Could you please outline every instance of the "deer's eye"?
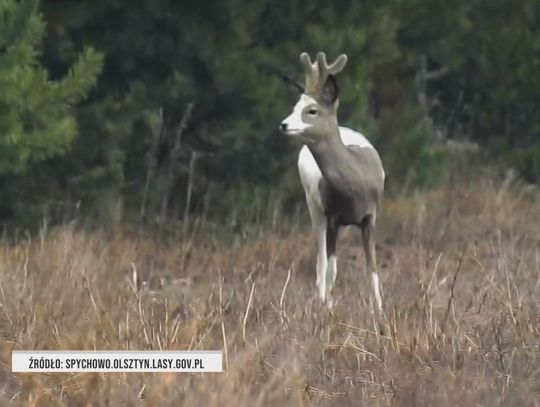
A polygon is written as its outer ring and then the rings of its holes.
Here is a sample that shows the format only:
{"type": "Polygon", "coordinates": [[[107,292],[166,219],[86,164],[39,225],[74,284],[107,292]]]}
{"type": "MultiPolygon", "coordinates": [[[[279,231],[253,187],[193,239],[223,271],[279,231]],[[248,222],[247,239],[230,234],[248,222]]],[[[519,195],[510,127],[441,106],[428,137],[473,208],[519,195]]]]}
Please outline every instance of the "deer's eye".
{"type": "Polygon", "coordinates": [[[318,110],[314,108],[310,108],[307,113],[312,116],[314,116],[318,114],[318,110]]]}

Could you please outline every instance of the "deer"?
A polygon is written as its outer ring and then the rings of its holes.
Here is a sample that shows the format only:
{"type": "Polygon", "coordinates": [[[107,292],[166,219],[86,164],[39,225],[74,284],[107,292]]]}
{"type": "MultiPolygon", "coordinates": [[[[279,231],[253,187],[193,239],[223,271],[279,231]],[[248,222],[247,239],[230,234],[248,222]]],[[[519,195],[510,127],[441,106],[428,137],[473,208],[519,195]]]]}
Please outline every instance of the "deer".
{"type": "Polygon", "coordinates": [[[337,112],[339,104],[336,75],[342,71],[347,62],[347,56],[343,53],[329,66],[324,52],[319,52],[314,63],[306,52],[300,54],[300,61],[304,68],[305,82],[302,93],[291,114],[282,121],[279,128],[283,134],[302,143],[297,164],[317,245],[316,272],[316,283],[318,299],[332,309],[332,291],[337,275],[337,263],[336,244],[340,227],[355,226],[361,229],[366,272],[371,281],[371,288],[378,314],[382,313],[382,300],[376,262],[375,241],[375,229],[378,209],[383,195],[385,174],[379,154],[370,142],[359,132],[338,125],[337,112]]]}

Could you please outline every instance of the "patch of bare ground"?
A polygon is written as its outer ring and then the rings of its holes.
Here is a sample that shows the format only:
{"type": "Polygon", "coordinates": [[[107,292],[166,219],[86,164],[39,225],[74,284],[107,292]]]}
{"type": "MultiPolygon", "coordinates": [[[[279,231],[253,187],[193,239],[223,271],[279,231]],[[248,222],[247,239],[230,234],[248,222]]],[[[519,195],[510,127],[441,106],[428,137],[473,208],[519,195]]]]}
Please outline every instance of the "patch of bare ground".
{"type": "Polygon", "coordinates": [[[208,245],[202,239],[165,244],[126,236],[59,228],[35,238],[0,244],[0,405],[31,406],[144,406],[215,405],[254,406],[365,405],[428,406],[473,405],[536,406],[540,397],[540,319],[538,295],[540,287],[540,193],[524,186],[484,181],[468,186],[386,201],[380,220],[378,259],[387,315],[380,327],[372,315],[358,234],[352,229],[341,234],[334,312],[330,313],[314,299],[314,243],[306,230],[286,236],[267,231],[259,238],[234,245],[208,245]],[[224,349],[224,374],[14,374],[10,372],[11,349],[224,349]]]}

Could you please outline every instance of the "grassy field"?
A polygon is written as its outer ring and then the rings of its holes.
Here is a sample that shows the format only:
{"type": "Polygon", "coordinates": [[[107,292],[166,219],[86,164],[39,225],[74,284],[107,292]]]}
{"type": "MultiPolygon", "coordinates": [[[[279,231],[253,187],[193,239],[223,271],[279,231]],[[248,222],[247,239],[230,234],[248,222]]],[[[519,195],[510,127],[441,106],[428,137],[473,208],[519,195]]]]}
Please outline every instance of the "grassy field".
{"type": "Polygon", "coordinates": [[[267,231],[258,237],[224,245],[202,237],[164,244],[119,233],[86,232],[65,226],[35,237],[0,243],[0,406],[173,406],[186,405],[283,406],[335,405],[398,406],[540,406],[540,194],[529,187],[491,180],[451,189],[446,188],[408,198],[387,200],[382,214],[377,249],[386,314],[382,336],[370,311],[369,286],[364,272],[359,233],[351,229],[341,233],[334,310],[331,314],[315,300],[315,247],[307,229],[291,233],[267,231]],[[10,372],[11,349],[224,349],[225,374],[16,374],[10,372]]]}

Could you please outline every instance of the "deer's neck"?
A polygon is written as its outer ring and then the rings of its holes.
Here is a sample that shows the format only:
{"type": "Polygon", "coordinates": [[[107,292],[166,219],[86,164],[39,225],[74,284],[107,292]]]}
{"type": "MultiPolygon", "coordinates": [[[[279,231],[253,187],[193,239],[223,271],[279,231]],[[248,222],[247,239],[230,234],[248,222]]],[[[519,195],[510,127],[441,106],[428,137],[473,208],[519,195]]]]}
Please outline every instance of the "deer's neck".
{"type": "Polygon", "coordinates": [[[354,182],[354,174],[353,163],[351,153],[343,143],[340,136],[337,125],[333,134],[321,141],[308,145],[308,146],[318,165],[324,178],[333,189],[345,195],[348,195],[354,182]]]}

